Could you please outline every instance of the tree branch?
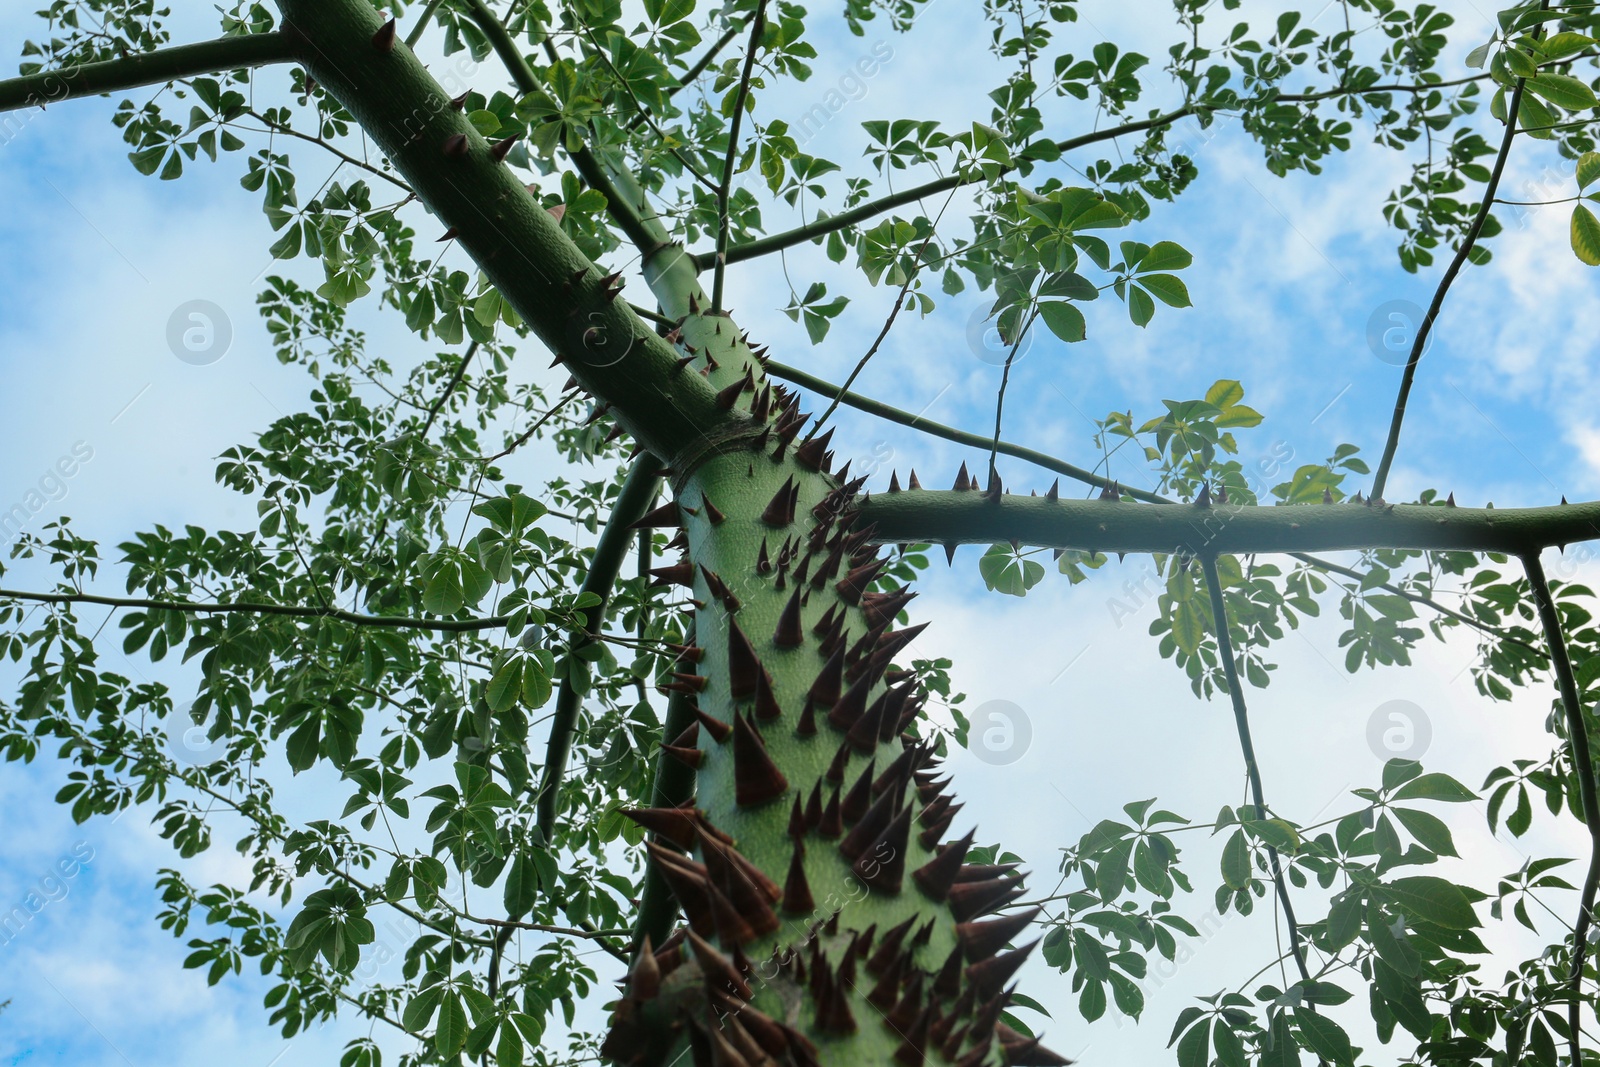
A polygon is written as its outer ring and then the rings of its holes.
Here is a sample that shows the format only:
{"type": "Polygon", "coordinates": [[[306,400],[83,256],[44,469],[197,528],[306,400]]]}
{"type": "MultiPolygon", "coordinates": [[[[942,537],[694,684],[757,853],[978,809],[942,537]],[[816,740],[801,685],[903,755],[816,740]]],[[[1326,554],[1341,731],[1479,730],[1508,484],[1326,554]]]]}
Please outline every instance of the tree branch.
{"type": "Polygon", "coordinates": [[[10,599],[29,602],[59,604],[89,604],[114,607],[173,611],[191,614],[247,614],[329,619],[364,627],[421,630],[452,633],[475,632],[502,628],[509,622],[510,616],[497,616],[466,620],[420,619],[402,616],[378,616],[355,613],[339,609],[263,603],[206,603],[138,598],[122,598],[83,593],[47,593],[0,589],[0,600],[10,599]]]}
{"type": "Polygon", "coordinates": [[[0,111],[43,106],[64,100],[97,95],[230,70],[293,62],[297,58],[293,40],[282,32],[229,37],[128,56],[122,58],[39,72],[0,82],[0,111]]]}
{"type": "Polygon", "coordinates": [[[1417,368],[1447,293],[1471,253],[1491,211],[1517,129],[1517,121],[1525,80],[1518,78],[1507,107],[1506,128],[1498,154],[1477,213],[1438,286],[1428,309],[1418,329],[1402,376],[1384,449],[1374,475],[1371,496],[1381,500],[1396,452],[1409,398],[1417,368]]]}
{"type": "Polygon", "coordinates": [[[984,544],[1015,541],[1035,546],[1105,552],[1216,554],[1282,553],[1387,548],[1516,553],[1600,537],[1600,501],[1553,507],[1518,509],[1475,509],[1438,506],[1353,504],[1285,506],[1183,505],[1148,507],[1121,501],[1051,499],[1008,495],[996,503],[975,492],[917,490],[875,495],[861,504],[858,523],[876,528],[872,539],[879,543],[936,542],[951,544],[984,544]]]}
{"type": "Polygon", "coordinates": [[[1583,1002],[1580,992],[1590,927],[1597,889],[1600,885],[1600,802],[1597,798],[1594,763],[1583,710],[1560,619],[1537,552],[1523,554],[1523,561],[1550,649],[1552,668],[1559,686],[1575,773],[1578,781],[1584,819],[1590,836],[1589,864],[1582,888],[1580,908],[1573,929],[1572,963],[1568,978],[1568,998],[1569,1045],[1572,1064],[1582,1063],[1579,1032],[1579,1010],[1583,1002]]]}
{"type": "Polygon", "coordinates": [[[572,632],[566,653],[569,666],[559,691],[548,738],[544,771],[537,795],[537,824],[547,843],[553,838],[562,779],[566,768],[582,692],[575,675],[587,676],[587,664],[578,653],[593,640],[590,631],[601,631],[611,593],[634,535],[633,524],[646,513],[658,492],[660,465],[653,455],[644,452],[634,462],[598,542],[580,593],[590,593],[600,598],[600,603],[587,610],[589,621],[584,630],[572,632]]]}
{"type": "MultiPolygon", "coordinates": [[[[851,407],[935,437],[978,448],[993,448],[1002,454],[1017,458],[1083,483],[1104,489],[1113,485],[1111,480],[1048,454],[1004,441],[996,443],[987,437],[946,426],[912,414],[875,399],[850,392],[801,370],[768,359],[765,367],[771,375],[792,382],[851,407]]],[[[1546,651],[1435,601],[1390,583],[1383,583],[1381,588],[1472,627],[1489,636],[1524,648],[1545,657],[1546,651]]],[[[1294,558],[1319,569],[1344,576],[1364,583],[1368,576],[1356,570],[1307,553],[1290,553],[1294,558]]],[[[1177,504],[1155,493],[1119,485],[1117,489],[1122,495],[1157,504],[1177,504]]]]}
{"type": "MultiPolygon", "coordinates": [[[[1225,603],[1213,553],[1199,557],[1209,592],[1220,660],[1232,705],[1240,745],[1258,818],[1265,819],[1268,811],[1252,738],[1247,709],[1234,657],[1225,603]]],[[[1289,935],[1291,952],[1303,981],[1312,979],[1304,957],[1299,928],[1284,879],[1279,854],[1271,843],[1266,843],[1272,875],[1289,935]]]]}
{"type": "MultiPolygon", "coordinates": [[[[977,171],[971,176],[956,173],[865,203],[836,215],[819,218],[792,230],[747,242],[727,250],[724,259],[729,264],[780,251],[865,221],[890,210],[982,180],[977,171]]],[[[1057,142],[1056,148],[1062,152],[1129,134],[1169,125],[1194,112],[1194,107],[1186,106],[1171,112],[1057,142]]],[[[718,253],[701,253],[695,257],[703,270],[717,262],[718,253]]],[[[1003,175],[1015,169],[1014,165],[1000,169],[999,174],[1003,175]]]]}
{"type": "Polygon", "coordinates": [[[751,25],[750,37],[731,116],[728,142],[720,184],[716,195],[718,214],[717,247],[713,284],[712,307],[713,313],[722,311],[725,272],[730,231],[730,221],[728,207],[738,153],[740,131],[756,57],[764,27],[767,0],[759,0],[751,25]]]}
{"type": "MultiPolygon", "coordinates": [[[[606,197],[608,213],[642,254],[648,255],[666,241],[665,234],[647,225],[633,205],[620,195],[587,146],[581,146],[570,154],[576,169],[590,185],[606,197]]],[[[522,93],[543,95],[554,110],[556,105],[506,27],[483,0],[463,0],[468,14],[483,32],[522,93]]]]}
{"type": "Polygon", "coordinates": [[[309,71],[344,105],[441,221],[456,231],[461,244],[543,343],[556,353],[579,384],[613,406],[624,429],[676,471],[691,471],[705,455],[754,437],[758,432],[747,410],[719,407],[713,386],[702,377],[682,373],[677,350],[629,310],[604,277],[527,191],[520,175],[503,164],[412,52],[400,46],[386,52],[370,44],[384,23],[381,14],[369,5],[327,0],[277,0],[309,71]]]}

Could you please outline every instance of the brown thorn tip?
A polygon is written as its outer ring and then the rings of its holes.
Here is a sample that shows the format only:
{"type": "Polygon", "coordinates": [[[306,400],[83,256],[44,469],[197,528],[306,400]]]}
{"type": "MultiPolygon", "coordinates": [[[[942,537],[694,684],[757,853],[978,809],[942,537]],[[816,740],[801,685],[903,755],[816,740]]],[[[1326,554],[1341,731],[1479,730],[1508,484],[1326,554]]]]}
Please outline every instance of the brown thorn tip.
{"type": "Polygon", "coordinates": [[[774,646],[786,649],[798,647],[803,643],[804,639],[801,610],[801,590],[796,588],[781,613],[773,638],[774,646]]]}
{"type": "Polygon", "coordinates": [[[975,838],[975,830],[969,832],[965,837],[947,846],[930,861],[913,873],[913,878],[926,895],[937,902],[945,900],[954,885],[962,863],[975,838]]]}
{"type": "Polygon", "coordinates": [[[794,843],[790,864],[785,884],[782,905],[783,910],[793,915],[809,915],[815,911],[815,903],[804,868],[804,845],[798,838],[794,843]]]}
{"type": "Polygon", "coordinates": [[[734,726],[734,746],[736,801],[739,806],[746,807],[764,803],[784,794],[788,789],[788,781],[772,760],[760,735],[747,717],[736,711],[734,726]]]}
{"type": "Polygon", "coordinates": [[[490,158],[497,163],[503,162],[519,138],[514,135],[492,144],[490,151],[490,158]]]}
{"type": "Polygon", "coordinates": [[[445,140],[443,148],[445,156],[452,158],[460,158],[466,156],[470,149],[470,142],[466,134],[458,133],[450,136],[445,140]]]}
{"type": "Polygon", "coordinates": [[[386,54],[392,52],[397,38],[397,21],[392,18],[374,34],[371,40],[373,45],[378,51],[386,54]]]}

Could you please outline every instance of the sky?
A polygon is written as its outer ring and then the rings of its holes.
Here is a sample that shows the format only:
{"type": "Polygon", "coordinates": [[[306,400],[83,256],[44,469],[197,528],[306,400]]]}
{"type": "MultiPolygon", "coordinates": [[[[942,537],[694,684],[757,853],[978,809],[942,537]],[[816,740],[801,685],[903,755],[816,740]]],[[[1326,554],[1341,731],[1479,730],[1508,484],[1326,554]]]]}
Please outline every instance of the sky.
{"type": "MultiPolygon", "coordinates": [[[[154,524],[243,528],[254,508],[212,481],[217,454],[307,403],[304,371],[279,365],[253,307],[271,263],[269,230],[254,198],[238,189],[239,155],[168,184],[137,176],[109,119],[116,101],[86,100],[27,115],[0,142],[0,514],[39,489],[52,498],[30,530],[63,513],[108,546],[154,524]],[[177,359],[168,335],[198,307],[232,341],[214,362],[177,359]],[[50,473],[65,456],[74,473],[58,483],[50,473]]],[[[1440,271],[1402,272],[1380,210],[1409,161],[1361,142],[1318,177],[1268,175],[1251,143],[1225,120],[1212,132],[1187,131],[1202,177],[1175,205],[1159,205],[1137,239],[1178,241],[1197,256],[1186,277],[1195,306],[1135,329],[1113,300],[1092,308],[1089,340],[1070,347],[1041,334],[1012,370],[1005,435],[1082,465],[1093,463],[1093,420],[1115,409],[1153,415],[1163,399],[1199,398],[1216,378],[1239,378],[1266,422],[1242,438],[1240,458],[1317,462],[1348,441],[1376,459],[1400,370],[1366,338],[1397,307],[1427,305],[1440,271]]],[[[913,614],[935,623],[919,641],[920,654],[949,656],[969,709],[1004,700],[1030,736],[1007,763],[958,752],[950,762],[981,840],[1006,842],[1050,886],[1059,850],[1128,802],[1159,796],[1162,806],[1203,821],[1243,795],[1232,717],[1224,700],[1198,701],[1145,631],[1154,615],[1141,559],[1106,566],[1077,587],[1053,575],[1021,601],[985,591],[972,548],[928,572],[913,614]]],[[[177,866],[194,883],[238,877],[243,865],[222,833],[208,854],[181,862],[140,810],[78,827],[52,799],[63,773],[47,759],[0,768],[0,911],[30,899],[45,902],[0,953],[0,1064],[64,1061],[88,1065],[328,1062],[368,1025],[344,1019],[286,1041],[265,1020],[262,979],[248,974],[212,987],[180,964],[189,949],[158,926],[157,870],[177,866]]],[[[1427,486],[1452,491],[1462,504],[1535,505],[1600,496],[1596,276],[1568,251],[1564,210],[1509,212],[1491,264],[1463,272],[1420,372],[1388,497],[1409,500],[1427,486]]],[[[1248,693],[1269,798],[1306,824],[1356,805],[1347,790],[1376,783],[1384,755],[1368,738],[1399,702],[1430,740],[1416,756],[1474,786],[1500,761],[1543,753],[1551,693],[1537,686],[1500,705],[1475,695],[1470,641],[1423,644],[1412,668],[1345,673],[1334,619],[1312,621],[1278,645],[1274,684],[1248,693]]],[[[954,63],[989,69],[977,6],[936,0],[909,36],[850,36],[836,18],[819,15],[814,78],[764,101],[760,118],[796,121],[880,44],[893,53],[806,149],[849,160],[865,145],[860,122],[903,115],[962,124],[988,116],[975,79],[950,79],[954,63]]],[[[729,302],[740,322],[781,360],[841,381],[891,308],[894,294],[834,270],[810,247],[729,272],[729,302]],[[853,300],[823,345],[813,347],[784,315],[789,277],[800,290],[817,277],[853,300]]],[[[1169,1021],[1193,995],[1240,984],[1271,951],[1275,931],[1265,910],[1214,920],[1181,968],[1148,979],[1146,1024],[1110,1017],[1092,1028],[1075,1017],[1068,980],[1031,961],[1024,986],[1051,1011],[1050,1043],[1084,1063],[1159,1062],[1169,1021]]],[[[991,427],[999,370],[971,334],[985,302],[971,291],[894,330],[856,389],[937,421],[982,433],[991,427]]],[[[981,455],[843,410],[835,447],[886,474],[914,467],[933,486],[981,455]]],[[[1452,813],[1465,874],[1513,871],[1532,850],[1574,855],[1578,835],[1540,825],[1524,840],[1491,837],[1475,804],[1452,813]]],[[[1161,56],[1165,44],[1136,5],[1086,0],[1072,34],[1079,55],[1107,37],[1161,56]]],[[[1522,144],[1507,170],[1506,197],[1533,200],[1570,196],[1570,169],[1522,144]]],[[[404,367],[425,354],[394,322],[371,320],[372,346],[404,367]]],[[[1451,3],[1460,21],[1452,68],[1490,29],[1472,3],[1451,3]]],[[[0,8],[0,46],[17,54],[36,18],[16,4],[0,8]]],[[[174,38],[197,41],[215,32],[208,5],[181,5],[174,38]]],[[[1004,460],[1000,469],[1013,491],[1044,490],[1051,476],[1004,460]]],[[[1199,871],[1215,871],[1217,843],[1191,833],[1181,842],[1199,871]]],[[[497,73],[440,59],[439,68],[480,87],[497,73]]],[[[303,191],[328,172],[309,152],[297,152],[303,191]]],[[[1555,576],[1593,576],[1570,556],[1546,561],[1555,576]]],[[[524,374],[543,381],[545,359],[529,344],[524,374]]],[[[1198,920],[1211,906],[1202,892],[1179,908],[1198,920]]],[[[116,670],[151,670],[122,658],[111,641],[106,656],[116,670]]],[[[1527,943],[1497,931],[1494,947],[1513,952],[1527,943]]],[[[1120,465],[1117,476],[1142,487],[1141,473],[1120,465]]]]}

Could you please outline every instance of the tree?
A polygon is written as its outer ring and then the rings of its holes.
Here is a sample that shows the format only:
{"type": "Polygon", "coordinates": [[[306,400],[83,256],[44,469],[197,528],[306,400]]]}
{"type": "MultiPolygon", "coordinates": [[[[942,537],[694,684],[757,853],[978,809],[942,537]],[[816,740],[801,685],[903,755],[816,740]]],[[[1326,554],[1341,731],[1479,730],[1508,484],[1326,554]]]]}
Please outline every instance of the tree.
{"type": "MultiPolygon", "coordinates": [[[[1578,1064],[1596,968],[1588,956],[1600,847],[1589,697],[1600,659],[1584,586],[1547,580],[1540,552],[1595,537],[1600,502],[1502,511],[1383,499],[1427,338],[1464,263],[1488,264],[1499,184],[1512,149],[1536,139],[1575,165],[1572,251],[1600,264],[1600,225],[1580,198],[1600,173],[1592,66],[1600,17],[1584,4],[1521,3],[1502,13],[1492,41],[1456,41],[1447,13],[1352,0],[1332,33],[1290,12],[1225,31],[1198,0],[1176,0],[1173,47],[1163,70],[1107,41],[1073,57],[1071,0],[986,6],[1008,73],[983,120],[959,130],[906,119],[865,122],[875,171],[848,175],[759,108],[762,96],[807,78],[815,16],[784,0],[738,0],[713,13],[687,0],[489,5],[483,1],[282,0],[232,5],[217,41],[172,46],[155,5],[57,0],[0,103],[10,110],[155,86],[116,114],[136,170],[174,180],[201,158],[248,151],[243,187],[262,199],[278,260],[320,260],[322,286],[271,275],[260,304],[281,357],[316,377],[310,407],[222,455],[216,477],[258,505],[253,531],[143,530],[115,549],[127,596],[100,591],[101,546],[61,523],[17,541],[12,566],[57,573],[53,589],[0,589],[1,650],[29,668],[0,732],[8,760],[52,752],[71,768],[60,798],[79,820],[144,804],[184,858],[208,848],[217,811],[243,819],[252,884],[199,887],[163,870],[163,917],[215,983],[250,961],[277,980],[265,1003],[286,1034],[346,1010],[418,1037],[405,1062],[557,1062],[546,1028],[603,977],[577,954],[598,945],[628,969],[600,1053],[614,1063],[787,1064],[1062,1064],[1009,1008],[1037,1006],[1011,980],[1032,950],[1072,975],[1083,1018],[1143,1011],[1135,977],[1195,932],[1174,904],[1192,886],[1173,838],[1187,820],[1140,802],[1066,850],[1067,890],[1029,904],[1017,862],[964,830],[940,758],[969,731],[942,661],[911,659],[910,584],[933,545],[988,544],[979,566],[992,589],[1019,596],[1044,578],[1043,548],[1071,581],[1116,553],[1150,554],[1161,573],[1157,645],[1202,694],[1230,697],[1251,795],[1204,827],[1224,837],[1217,906],[1281,913],[1294,980],[1186,1008],[1171,1033],[1180,1066],[1356,1062],[1337,972],[1366,984],[1371,1025],[1397,1056],[1427,1063],[1578,1064]],[[1005,381],[1030,329],[1077,342],[1108,291],[1138,328],[1188,301],[1189,251],[1159,236],[1161,207],[1194,180],[1197,163],[1167,140],[1178,120],[1237,121],[1259,142],[1269,171],[1310,170],[1349,145],[1357,115],[1416,168],[1384,206],[1408,271],[1447,265],[1409,347],[1391,429],[1374,472],[1348,447],[1268,488],[1239,463],[1236,433],[1262,421],[1232,379],[1145,421],[1115,412],[1099,424],[1098,448],[1137,447],[1160,482],[1148,492],[1003,440],[1005,381]],[[1475,798],[1455,777],[1396,758],[1353,813],[1306,827],[1271,808],[1254,755],[1245,687],[1268,685],[1272,641],[1328,601],[1339,605],[1348,668],[1405,662],[1416,643],[1468,627],[1482,638],[1474,679],[1488,697],[1554,678],[1551,751],[1489,776],[1489,820],[1522,835],[1533,822],[1530,786],[1595,843],[1576,888],[1544,857],[1488,890],[1406,870],[1456,854],[1449,825],[1420,805],[1475,798]],[[781,363],[746,338],[724,301],[729,268],[813,242],[895,296],[856,373],[899,321],[970,284],[990,292],[1005,365],[992,436],[938,427],[781,363]],[[985,450],[989,463],[940,492],[894,472],[881,492],[833,463],[830,418],[841,403],[985,450]],[[203,675],[188,712],[227,757],[191,766],[172,759],[167,734],[184,726],[175,692],[103,669],[89,607],[113,608],[126,652],[197,660],[203,675]],[[1527,902],[1562,886],[1580,893],[1571,928],[1498,980],[1478,968],[1480,910],[1533,927],[1527,902]],[[281,757],[295,774],[330,767],[350,796],[342,811],[298,826],[281,814],[262,767],[281,757]],[[402,985],[351,992],[350,975],[389,909],[417,923],[402,985]],[[500,60],[510,89],[451,94],[413,52],[433,33],[442,51],[500,60]],[[353,315],[382,308],[435,348],[402,375],[365,349],[353,315]],[[1052,470],[1090,493],[1008,494],[1000,455],[1052,470]],[[521,340],[544,346],[571,380],[552,392],[510,373],[521,340]],[[336,155],[342,176],[303,201],[286,146],[336,155]],[[535,491],[507,461],[537,440],[572,465],[535,491]],[[1065,97],[1094,102],[1094,131],[1065,137],[1055,115],[1065,97]],[[493,918],[444,891],[453,876],[501,895],[493,918]],[[540,525],[552,512],[581,517],[598,537],[581,546],[540,525]],[[975,211],[958,236],[944,219],[959,194],[975,211]],[[621,296],[631,263],[654,307],[621,296]],[[785,381],[831,401],[814,419],[785,381]],[[508,964],[508,943],[538,936],[531,960],[508,964]],[[877,175],[935,175],[886,194],[877,175]],[[803,219],[791,230],[765,228],[784,204],[803,219]],[[1359,569],[1315,554],[1365,549],[1359,569]],[[1458,44],[1474,74],[1445,78],[1458,44]],[[524,419],[492,455],[481,441],[524,419]]],[[[819,278],[785,309],[819,344],[845,305],[819,278]]],[[[909,28],[920,5],[846,0],[845,22],[909,28]]],[[[362,1039],[345,1062],[377,1064],[380,1044],[362,1039]]]]}

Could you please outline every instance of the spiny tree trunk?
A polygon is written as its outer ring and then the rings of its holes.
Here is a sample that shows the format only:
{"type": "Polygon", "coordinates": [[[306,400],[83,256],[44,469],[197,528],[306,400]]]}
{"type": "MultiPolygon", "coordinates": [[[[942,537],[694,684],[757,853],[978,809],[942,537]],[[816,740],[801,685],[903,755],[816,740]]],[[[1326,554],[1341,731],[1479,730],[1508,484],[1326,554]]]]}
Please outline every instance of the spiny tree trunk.
{"type": "MultiPolygon", "coordinates": [[[[699,769],[693,806],[634,813],[656,835],[649,854],[687,915],[687,936],[638,952],[605,1052],[619,1063],[670,1063],[685,1043],[703,1064],[918,1064],[940,1055],[965,1064],[1054,1064],[1065,1060],[999,1023],[1008,984],[1029,950],[1006,948],[1033,916],[985,917],[1021,895],[1019,872],[963,864],[973,834],[950,840],[956,810],[928,748],[908,735],[920,709],[910,679],[890,665],[918,629],[891,629],[908,597],[867,592],[883,561],[856,518],[855,489],[831,474],[826,435],[806,438],[796,397],[770,381],[730,315],[711,305],[691,261],[635,203],[630,236],[646,246],[645,271],[661,309],[680,324],[676,335],[662,340],[618,298],[616,279],[584,259],[372,9],[358,0],[280,0],[287,34],[310,72],[346,106],[581,384],[612,407],[619,422],[668,466],[675,498],[645,522],[683,527],[684,560],[664,572],[694,589],[698,642],[676,683],[698,704],[697,722],[668,751],[699,769]]],[[[627,175],[613,174],[611,193],[632,188],[627,175]]]]}

